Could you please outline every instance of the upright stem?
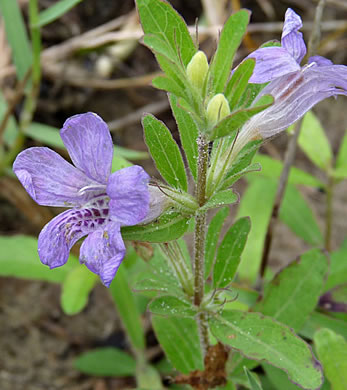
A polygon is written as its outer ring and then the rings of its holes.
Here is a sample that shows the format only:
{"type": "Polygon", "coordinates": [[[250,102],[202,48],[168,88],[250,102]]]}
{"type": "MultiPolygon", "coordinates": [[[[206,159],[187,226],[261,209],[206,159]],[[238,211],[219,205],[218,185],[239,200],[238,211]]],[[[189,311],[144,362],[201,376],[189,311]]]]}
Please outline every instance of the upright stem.
{"type": "MultiPolygon", "coordinates": [[[[206,211],[198,211],[195,218],[194,253],[194,303],[196,306],[200,306],[204,296],[204,269],[205,247],[206,223],[206,211]]],[[[199,153],[198,162],[198,173],[196,189],[196,198],[200,207],[204,205],[206,201],[206,181],[208,162],[208,143],[202,134],[198,139],[198,149],[199,153]]],[[[198,321],[203,349],[206,351],[208,344],[208,334],[206,317],[203,312],[198,315],[198,321]]]]}

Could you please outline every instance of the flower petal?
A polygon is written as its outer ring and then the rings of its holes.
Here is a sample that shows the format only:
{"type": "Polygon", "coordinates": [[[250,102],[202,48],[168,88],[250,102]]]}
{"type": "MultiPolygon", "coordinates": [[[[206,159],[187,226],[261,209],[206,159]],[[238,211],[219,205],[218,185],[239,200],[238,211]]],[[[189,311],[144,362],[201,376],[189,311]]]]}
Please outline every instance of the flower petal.
{"type": "Polygon", "coordinates": [[[117,271],[125,255],[126,249],[121,236],[119,223],[110,223],[105,230],[98,230],[88,235],[88,236],[83,243],[80,250],[80,262],[86,265],[89,270],[100,276],[102,282],[105,286],[109,287],[116,274],[117,271]]]}
{"type": "Polygon", "coordinates": [[[270,94],[274,97],[275,102],[272,106],[260,113],[254,116],[247,122],[242,131],[250,134],[256,132],[264,138],[270,137],[283,130],[296,121],[301,117],[316,104],[322,100],[331,96],[343,95],[347,95],[347,67],[342,65],[318,66],[314,63],[305,67],[300,71],[289,74],[275,80],[266,86],[257,97],[253,104],[262,96],[266,94],[270,94]]]}
{"type": "Polygon", "coordinates": [[[316,55],[317,56],[313,56],[308,59],[308,64],[314,63],[313,62],[317,64],[317,66],[326,66],[333,65],[333,62],[330,60],[324,57],[316,55]]]}
{"type": "Polygon", "coordinates": [[[107,215],[109,209],[97,208],[97,203],[89,209],[73,209],[67,210],[54,218],[44,227],[40,233],[38,241],[38,250],[40,259],[42,263],[53,268],[58,267],[65,264],[68,258],[70,250],[75,243],[81,238],[86,235],[107,226],[108,220],[107,215]]]}
{"type": "Polygon", "coordinates": [[[38,204],[48,206],[59,206],[63,207],[72,206],[79,206],[86,202],[94,196],[96,192],[80,192],[82,188],[97,184],[82,172],[74,167],[55,152],[48,148],[44,147],[32,147],[21,152],[17,157],[13,165],[14,172],[28,193],[38,204]]]}
{"type": "Polygon", "coordinates": [[[110,218],[115,221],[117,221],[123,226],[128,226],[137,224],[143,220],[147,215],[149,210],[149,206],[150,196],[148,188],[149,176],[140,166],[131,166],[115,172],[110,176],[107,187],[107,193],[110,198],[109,209],[110,207],[110,218]]]}
{"type": "Polygon", "coordinates": [[[96,114],[90,112],[88,113],[76,115],[66,120],[60,133],[63,141],[75,166],[84,172],[90,178],[100,183],[106,184],[109,174],[110,176],[113,154],[113,142],[108,128],[105,122],[96,114]]]}
{"type": "Polygon", "coordinates": [[[265,83],[275,79],[288,73],[296,71],[300,69],[300,66],[288,51],[281,47],[276,46],[272,47],[268,47],[262,48],[256,50],[244,59],[253,58],[257,61],[252,75],[249,81],[251,83],[265,83]]]}
{"type": "Polygon", "coordinates": [[[294,59],[295,59],[299,65],[303,58],[306,54],[306,46],[303,37],[302,33],[298,31],[302,26],[302,21],[299,15],[296,14],[293,10],[289,8],[286,12],[281,41],[282,47],[287,50],[294,59]]]}

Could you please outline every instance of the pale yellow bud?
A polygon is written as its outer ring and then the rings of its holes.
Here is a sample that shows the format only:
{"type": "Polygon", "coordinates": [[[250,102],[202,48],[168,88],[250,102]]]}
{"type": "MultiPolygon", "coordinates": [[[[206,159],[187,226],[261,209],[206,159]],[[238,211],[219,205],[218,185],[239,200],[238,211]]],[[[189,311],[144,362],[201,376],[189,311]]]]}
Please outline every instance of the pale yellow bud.
{"type": "Polygon", "coordinates": [[[188,78],[194,86],[198,88],[198,89],[202,89],[205,81],[206,76],[208,72],[209,67],[208,63],[207,58],[204,52],[198,51],[192,58],[188,65],[186,70],[188,78]]]}
{"type": "Polygon", "coordinates": [[[218,123],[221,120],[227,116],[230,115],[230,111],[229,104],[224,95],[220,93],[216,95],[209,101],[207,108],[207,118],[209,123],[214,124],[218,123]]]}

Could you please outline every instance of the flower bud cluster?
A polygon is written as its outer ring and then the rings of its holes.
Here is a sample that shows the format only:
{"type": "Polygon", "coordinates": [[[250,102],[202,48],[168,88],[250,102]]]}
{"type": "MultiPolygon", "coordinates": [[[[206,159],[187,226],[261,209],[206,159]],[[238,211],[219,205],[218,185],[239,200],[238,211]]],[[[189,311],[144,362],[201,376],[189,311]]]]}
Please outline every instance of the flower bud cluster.
{"type": "MultiPolygon", "coordinates": [[[[188,65],[186,70],[188,79],[194,87],[198,90],[201,95],[206,85],[209,68],[208,61],[206,56],[204,52],[198,51],[192,58],[188,65]]],[[[214,126],[221,120],[230,114],[230,110],[228,101],[222,93],[220,93],[215,95],[209,99],[206,107],[205,114],[207,119],[208,127],[210,128],[214,126]]]]}

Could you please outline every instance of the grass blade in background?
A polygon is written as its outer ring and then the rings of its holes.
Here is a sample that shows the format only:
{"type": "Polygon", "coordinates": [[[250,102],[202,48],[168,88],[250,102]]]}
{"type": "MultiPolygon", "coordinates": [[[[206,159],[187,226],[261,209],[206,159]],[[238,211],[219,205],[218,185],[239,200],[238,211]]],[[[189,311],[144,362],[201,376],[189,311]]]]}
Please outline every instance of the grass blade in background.
{"type": "Polygon", "coordinates": [[[0,11],[5,23],[5,26],[7,39],[11,47],[13,60],[16,67],[17,76],[19,80],[22,80],[32,65],[32,53],[23,18],[19,6],[18,1],[14,0],[0,0],[0,11]]]}
{"type": "Polygon", "coordinates": [[[38,23],[33,26],[34,27],[42,27],[54,21],[59,18],[83,0],[60,0],[48,8],[39,13],[38,23]]]}

